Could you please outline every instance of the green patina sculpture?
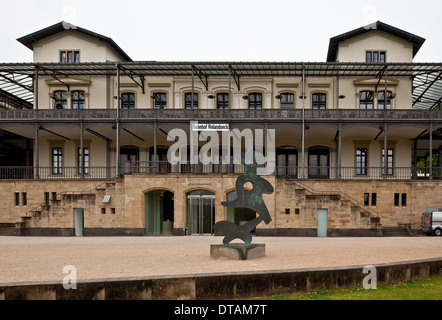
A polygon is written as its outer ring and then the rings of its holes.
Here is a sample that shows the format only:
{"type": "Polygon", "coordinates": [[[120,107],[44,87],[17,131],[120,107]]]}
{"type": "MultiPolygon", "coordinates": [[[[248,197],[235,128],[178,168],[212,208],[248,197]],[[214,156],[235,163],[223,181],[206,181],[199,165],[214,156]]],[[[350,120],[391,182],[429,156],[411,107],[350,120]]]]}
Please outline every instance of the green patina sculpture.
{"type": "Polygon", "coordinates": [[[263,221],[268,225],[272,220],[272,219],[263,198],[263,194],[272,194],[274,190],[273,186],[265,179],[257,175],[257,165],[255,161],[253,164],[245,165],[245,173],[237,178],[236,185],[237,199],[230,201],[222,202],[222,205],[229,208],[248,208],[255,211],[258,215],[258,217],[248,222],[246,225],[240,226],[228,221],[222,221],[217,223],[214,227],[215,231],[225,235],[223,242],[226,245],[237,239],[244,241],[246,245],[251,245],[252,239],[250,232],[253,230],[263,221]],[[251,183],[253,187],[253,190],[246,190],[244,186],[247,183],[251,183]]]}

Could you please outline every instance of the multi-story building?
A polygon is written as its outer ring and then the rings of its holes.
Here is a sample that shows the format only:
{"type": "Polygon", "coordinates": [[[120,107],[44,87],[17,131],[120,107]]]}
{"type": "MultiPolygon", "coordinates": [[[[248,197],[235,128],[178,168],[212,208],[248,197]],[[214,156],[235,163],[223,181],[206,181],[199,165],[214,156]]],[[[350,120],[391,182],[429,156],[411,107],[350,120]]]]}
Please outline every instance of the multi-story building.
{"type": "MultiPolygon", "coordinates": [[[[380,22],[331,38],[326,62],[175,62],[133,61],[112,39],[63,22],[17,39],[34,52],[33,63],[0,64],[1,83],[13,88],[17,101],[32,101],[32,106],[0,102],[0,189],[3,195],[0,201],[0,223],[12,233],[31,235],[162,235],[212,234],[216,221],[227,220],[240,224],[255,217],[256,213],[246,208],[226,209],[220,202],[235,198],[235,184],[245,165],[229,161],[218,163],[170,163],[167,153],[176,142],[173,129],[180,129],[189,139],[182,150],[193,156],[191,138],[198,153],[208,144],[190,125],[195,123],[219,126],[213,132],[222,140],[222,127],[232,134],[233,128],[250,139],[259,140],[258,132],[270,137],[264,151],[276,148],[275,169],[264,177],[274,186],[275,193],[263,196],[273,220],[270,224],[257,226],[256,235],[290,235],[371,236],[382,235],[385,227],[409,226],[418,230],[421,212],[427,207],[442,207],[442,114],[440,108],[442,96],[442,63],[412,63],[425,39],[380,22]]],[[[219,156],[230,151],[231,147],[219,144],[219,156]]]]}

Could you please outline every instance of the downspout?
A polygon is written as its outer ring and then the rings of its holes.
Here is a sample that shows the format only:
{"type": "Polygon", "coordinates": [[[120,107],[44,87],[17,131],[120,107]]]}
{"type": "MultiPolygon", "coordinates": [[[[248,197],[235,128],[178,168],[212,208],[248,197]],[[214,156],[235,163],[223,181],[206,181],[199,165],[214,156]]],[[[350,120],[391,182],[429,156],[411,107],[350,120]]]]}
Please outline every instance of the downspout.
{"type": "Polygon", "coordinates": [[[387,140],[388,138],[387,134],[388,126],[386,117],[387,111],[387,88],[388,90],[387,83],[388,77],[387,72],[387,68],[386,66],[385,73],[385,81],[384,102],[384,118],[385,122],[384,135],[384,179],[387,179],[388,175],[388,144],[387,140]]]}
{"type": "Polygon", "coordinates": [[[303,64],[302,77],[302,148],[302,179],[305,179],[305,68],[303,64]]]}
{"type": "Polygon", "coordinates": [[[35,149],[35,169],[34,176],[35,180],[40,178],[39,171],[40,167],[39,162],[39,86],[38,81],[39,83],[39,67],[38,64],[35,68],[34,92],[34,104],[36,116],[35,127],[35,143],[34,141],[35,149]]]}
{"type": "Polygon", "coordinates": [[[120,99],[120,70],[118,62],[116,65],[117,71],[117,97],[116,118],[116,177],[120,176],[120,147],[120,136],[119,119],[120,99]]]}

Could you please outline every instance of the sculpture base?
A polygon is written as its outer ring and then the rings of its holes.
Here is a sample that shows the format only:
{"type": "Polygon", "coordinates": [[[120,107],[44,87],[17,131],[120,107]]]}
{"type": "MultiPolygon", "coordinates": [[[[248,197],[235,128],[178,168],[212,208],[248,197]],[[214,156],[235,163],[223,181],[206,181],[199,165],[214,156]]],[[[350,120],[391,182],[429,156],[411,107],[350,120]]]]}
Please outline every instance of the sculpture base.
{"type": "Polygon", "coordinates": [[[212,245],[210,249],[210,253],[211,259],[220,260],[245,260],[257,258],[265,256],[265,244],[252,244],[248,245],[244,244],[230,244],[228,245],[212,245]]]}

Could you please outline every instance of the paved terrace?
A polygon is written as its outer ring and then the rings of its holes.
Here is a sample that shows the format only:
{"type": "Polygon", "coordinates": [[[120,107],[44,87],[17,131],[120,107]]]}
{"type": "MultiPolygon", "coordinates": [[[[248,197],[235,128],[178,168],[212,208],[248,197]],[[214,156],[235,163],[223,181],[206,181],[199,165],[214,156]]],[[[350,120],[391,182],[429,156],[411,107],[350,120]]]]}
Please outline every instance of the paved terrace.
{"type": "Polygon", "coordinates": [[[189,237],[147,237],[67,238],[0,237],[0,284],[51,281],[62,281],[65,276],[62,269],[69,264],[77,268],[78,280],[114,279],[119,278],[202,274],[283,270],[311,269],[332,267],[355,266],[410,261],[442,257],[442,237],[386,238],[296,238],[254,237],[254,243],[265,243],[267,256],[259,259],[240,261],[216,261],[210,259],[210,244],[222,244],[222,237],[202,236],[189,237]]]}

